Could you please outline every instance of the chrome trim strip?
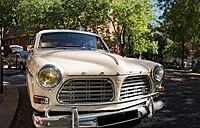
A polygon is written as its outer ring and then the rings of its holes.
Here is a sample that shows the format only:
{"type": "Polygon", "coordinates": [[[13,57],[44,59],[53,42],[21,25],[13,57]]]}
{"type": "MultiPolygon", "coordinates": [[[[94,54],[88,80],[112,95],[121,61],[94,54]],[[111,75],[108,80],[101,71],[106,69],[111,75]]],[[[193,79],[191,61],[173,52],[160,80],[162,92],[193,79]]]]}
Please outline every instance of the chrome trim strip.
{"type": "Polygon", "coordinates": [[[79,128],[79,117],[77,108],[72,108],[71,113],[72,111],[72,128],[79,128]]]}
{"type": "Polygon", "coordinates": [[[33,77],[33,75],[31,73],[29,68],[26,68],[26,70],[31,77],[33,77]]]}
{"type": "Polygon", "coordinates": [[[114,60],[117,65],[119,65],[119,63],[117,59],[113,56],[109,54],[105,53],[101,53],[110,57],[114,60]]]}
{"type": "MultiPolygon", "coordinates": [[[[78,112],[76,108],[75,110],[75,114],[73,111],[72,113],[72,115],[52,116],[48,117],[42,117],[37,115],[37,113],[33,113],[33,120],[36,127],[61,127],[59,126],[68,127],[73,127],[73,122],[75,123],[79,123],[78,126],[73,128],[82,128],[88,127],[86,128],[97,127],[101,127],[110,126],[127,122],[132,121],[143,118],[149,114],[149,109],[147,106],[141,105],[137,105],[139,106],[134,106],[130,108],[128,108],[118,111],[110,112],[94,113],[86,114],[82,114],[78,115],[78,112]],[[102,126],[98,126],[98,124],[97,117],[109,115],[121,113],[127,112],[131,112],[132,111],[138,111],[137,113],[137,117],[123,121],[121,121],[109,124],[106,124],[102,126]],[[78,120],[73,120],[73,113],[74,113],[78,120]]],[[[73,110],[73,108],[71,109],[73,110]]]]}
{"type": "Polygon", "coordinates": [[[76,107],[81,106],[93,106],[106,105],[110,105],[124,103],[130,102],[146,98],[160,94],[158,93],[160,92],[157,92],[143,96],[138,96],[137,98],[137,96],[131,99],[129,99],[121,101],[115,101],[111,102],[99,103],[85,104],[64,104],[56,105],[54,106],[67,107],[71,107],[78,106],[76,107]]]}

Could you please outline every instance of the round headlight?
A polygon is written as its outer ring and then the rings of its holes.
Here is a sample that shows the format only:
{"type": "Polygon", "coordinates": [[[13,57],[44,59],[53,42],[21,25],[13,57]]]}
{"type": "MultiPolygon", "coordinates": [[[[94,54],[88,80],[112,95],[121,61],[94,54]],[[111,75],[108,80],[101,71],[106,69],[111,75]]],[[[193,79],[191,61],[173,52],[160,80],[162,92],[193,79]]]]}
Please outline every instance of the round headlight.
{"type": "Polygon", "coordinates": [[[55,66],[51,65],[47,65],[45,66],[39,71],[37,75],[37,79],[39,83],[42,87],[48,88],[52,88],[59,84],[61,80],[61,74],[60,72],[55,66]]]}
{"type": "Polygon", "coordinates": [[[163,80],[164,74],[164,68],[161,66],[157,66],[159,65],[155,66],[154,70],[153,71],[153,78],[154,78],[156,82],[161,82],[163,80]]]}

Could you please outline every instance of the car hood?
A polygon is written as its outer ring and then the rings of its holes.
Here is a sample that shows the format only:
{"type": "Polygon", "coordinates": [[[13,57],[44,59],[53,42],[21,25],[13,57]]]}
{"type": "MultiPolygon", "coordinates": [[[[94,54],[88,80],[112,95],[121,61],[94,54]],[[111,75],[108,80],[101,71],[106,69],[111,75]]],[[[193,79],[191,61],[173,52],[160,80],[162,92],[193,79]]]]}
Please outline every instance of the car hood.
{"type": "Polygon", "coordinates": [[[67,72],[67,75],[115,75],[132,74],[148,72],[150,71],[150,68],[144,63],[140,64],[142,63],[138,60],[136,59],[125,58],[118,55],[106,52],[94,51],[86,51],[88,50],[80,51],[74,51],[59,50],[55,51],[41,51],[37,54],[35,59],[39,62],[40,62],[41,68],[45,64],[51,64],[56,65],[56,66],[61,68],[67,72]]]}

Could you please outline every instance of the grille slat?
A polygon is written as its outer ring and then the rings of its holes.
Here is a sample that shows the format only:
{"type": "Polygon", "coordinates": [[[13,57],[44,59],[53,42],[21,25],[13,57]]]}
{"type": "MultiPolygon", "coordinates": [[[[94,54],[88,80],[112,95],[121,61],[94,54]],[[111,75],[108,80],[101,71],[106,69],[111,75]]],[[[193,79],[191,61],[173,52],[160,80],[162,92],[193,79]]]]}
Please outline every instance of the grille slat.
{"type": "MultiPolygon", "coordinates": [[[[99,93],[99,94],[92,94],[92,96],[99,96],[101,94],[101,95],[106,96],[110,96],[110,94],[104,94],[99,93]]],[[[89,97],[87,95],[83,94],[77,94],[76,97],[89,97]]],[[[70,97],[71,95],[60,94],[60,97],[70,97]]]]}
{"type": "Polygon", "coordinates": [[[126,88],[122,88],[121,91],[131,90],[135,90],[142,89],[146,87],[145,85],[140,85],[136,86],[126,86],[126,88]]]}
{"type": "MultiPolygon", "coordinates": [[[[72,82],[69,84],[76,85],[85,85],[85,83],[83,82],[74,82],[76,81],[72,82]]],[[[87,84],[92,84],[94,87],[95,85],[98,86],[99,84],[99,82],[90,82],[87,84]]],[[[109,84],[111,83],[105,82],[100,83],[103,84],[109,84]]]]}
{"type": "Polygon", "coordinates": [[[121,95],[121,99],[130,98],[135,96],[139,96],[143,94],[142,92],[137,92],[139,93],[130,94],[122,96],[121,95]]]}
{"type": "MultiPolygon", "coordinates": [[[[61,95],[62,94],[71,94],[71,93],[75,94],[78,93],[76,94],[81,93],[87,94],[87,92],[90,93],[96,92],[96,93],[100,92],[102,91],[100,90],[99,89],[98,92],[96,91],[98,90],[84,90],[85,91],[81,90],[75,90],[69,91],[71,90],[67,91],[62,91],[61,95]],[[72,93],[72,91],[73,91],[73,92],[72,93]]],[[[109,92],[112,93],[112,91],[108,90],[104,90],[101,92],[107,92],[106,93],[108,92],[109,94],[109,92]]],[[[110,89],[111,89],[111,88],[110,87],[110,89]]]]}
{"type": "MultiPolygon", "coordinates": [[[[102,86],[94,86],[90,87],[89,85],[83,86],[76,86],[72,85],[74,86],[69,86],[74,89],[82,89],[86,87],[89,89],[91,89],[89,88],[95,89],[93,88],[98,89],[100,88],[101,90],[102,86]]],[[[108,86],[110,85],[105,85],[104,89],[105,88],[112,88],[108,86]]],[[[64,87],[63,90],[69,90],[70,88],[64,87]]]]}
{"type": "MultiPolygon", "coordinates": [[[[74,99],[74,102],[88,102],[95,101],[99,101],[99,98],[94,98],[90,99],[86,98],[81,98],[83,99],[74,99]]],[[[105,99],[109,100],[111,98],[105,98],[105,99]]],[[[68,100],[63,100],[66,102],[68,102],[68,100]]]]}
{"type": "Polygon", "coordinates": [[[83,103],[87,102],[89,103],[104,102],[108,102],[112,100],[113,96],[113,86],[111,81],[107,79],[97,79],[87,80],[89,79],[83,80],[78,80],[74,79],[76,80],[71,80],[66,82],[62,87],[59,93],[58,94],[58,101],[62,103],[74,104],[75,103],[83,103]]]}
{"type": "MultiPolygon", "coordinates": [[[[134,90],[129,90],[129,93],[133,93],[142,92],[144,90],[142,89],[136,89],[134,90]]],[[[126,91],[122,91],[121,94],[122,95],[128,93],[126,91]]],[[[145,88],[145,92],[148,92],[150,90],[147,88],[145,88]]]]}
{"type": "Polygon", "coordinates": [[[136,83],[134,84],[143,83],[148,83],[148,81],[144,80],[128,80],[130,81],[126,81],[122,84],[127,84],[131,83],[133,84],[136,83]]]}
{"type": "Polygon", "coordinates": [[[122,85],[121,90],[120,96],[121,100],[122,100],[134,97],[134,96],[147,95],[150,91],[150,83],[148,77],[149,76],[129,76],[131,77],[127,77],[124,81],[122,85]]]}

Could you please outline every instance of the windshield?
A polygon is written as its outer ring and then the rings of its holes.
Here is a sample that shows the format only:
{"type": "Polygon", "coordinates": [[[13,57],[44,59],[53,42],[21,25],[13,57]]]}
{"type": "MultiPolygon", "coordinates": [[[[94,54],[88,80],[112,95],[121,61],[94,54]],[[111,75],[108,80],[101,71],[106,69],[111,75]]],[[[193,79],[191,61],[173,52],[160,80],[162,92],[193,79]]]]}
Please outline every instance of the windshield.
{"type": "Polygon", "coordinates": [[[67,32],[54,32],[52,33],[46,33],[41,35],[40,41],[39,48],[48,48],[65,49],[70,49],[87,50],[96,50],[100,49],[103,50],[107,50],[107,48],[103,42],[99,37],[91,35],[79,33],[67,32]]]}

